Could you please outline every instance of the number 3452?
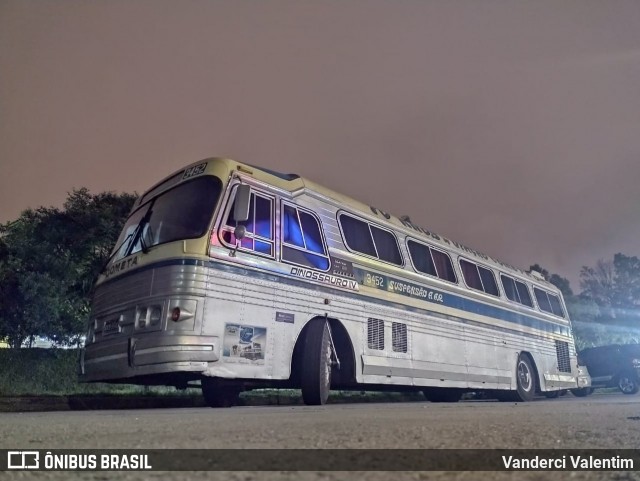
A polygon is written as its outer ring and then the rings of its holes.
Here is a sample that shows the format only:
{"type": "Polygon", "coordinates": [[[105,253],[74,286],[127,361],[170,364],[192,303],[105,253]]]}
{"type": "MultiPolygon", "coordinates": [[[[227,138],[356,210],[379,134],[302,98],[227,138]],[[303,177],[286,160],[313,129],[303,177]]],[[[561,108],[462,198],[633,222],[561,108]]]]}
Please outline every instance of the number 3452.
{"type": "Polygon", "coordinates": [[[368,274],[366,274],[366,278],[365,280],[367,285],[373,286],[376,287],[383,287],[384,285],[384,277],[376,275],[368,274]]]}

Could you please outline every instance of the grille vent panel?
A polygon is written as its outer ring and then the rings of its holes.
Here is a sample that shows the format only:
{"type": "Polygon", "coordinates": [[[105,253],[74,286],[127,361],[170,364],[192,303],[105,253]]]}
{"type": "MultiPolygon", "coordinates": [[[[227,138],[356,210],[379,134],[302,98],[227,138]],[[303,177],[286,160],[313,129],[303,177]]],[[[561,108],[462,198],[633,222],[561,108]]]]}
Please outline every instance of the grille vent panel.
{"type": "Polygon", "coordinates": [[[407,328],[406,324],[394,322],[392,324],[392,350],[396,352],[407,353],[407,328]]]}
{"type": "Polygon", "coordinates": [[[571,373],[571,369],[569,351],[569,347],[567,342],[555,340],[556,349],[558,365],[558,371],[566,373],[571,373]]]}
{"type": "Polygon", "coordinates": [[[368,348],[371,349],[384,350],[384,321],[378,319],[368,318],[368,330],[367,334],[368,344],[368,348]]]}

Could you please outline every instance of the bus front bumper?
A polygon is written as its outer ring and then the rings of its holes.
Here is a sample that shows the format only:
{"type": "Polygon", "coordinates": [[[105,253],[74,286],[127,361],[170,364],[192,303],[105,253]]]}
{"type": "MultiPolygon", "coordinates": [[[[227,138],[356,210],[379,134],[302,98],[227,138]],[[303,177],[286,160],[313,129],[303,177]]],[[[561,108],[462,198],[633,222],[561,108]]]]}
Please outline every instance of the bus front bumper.
{"type": "Polygon", "coordinates": [[[578,388],[586,388],[591,386],[591,378],[586,367],[582,366],[578,366],[577,379],[577,384],[578,388]]]}
{"type": "Polygon", "coordinates": [[[209,363],[219,360],[219,338],[210,336],[197,336],[183,335],[169,336],[165,335],[157,336],[151,334],[137,337],[121,337],[111,340],[104,340],[98,343],[89,344],[82,350],[80,358],[80,374],[79,379],[83,382],[124,380],[138,376],[169,373],[186,371],[191,372],[201,372],[206,370],[209,363]]]}

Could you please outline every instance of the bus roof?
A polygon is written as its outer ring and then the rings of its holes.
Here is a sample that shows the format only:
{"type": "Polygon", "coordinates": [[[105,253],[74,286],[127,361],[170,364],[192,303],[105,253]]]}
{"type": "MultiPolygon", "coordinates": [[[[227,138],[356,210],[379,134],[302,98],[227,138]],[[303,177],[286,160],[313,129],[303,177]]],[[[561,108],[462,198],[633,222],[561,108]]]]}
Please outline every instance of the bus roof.
{"type": "Polygon", "coordinates": [[[468,247],[413,223],[408,216],[398,217],[325,187],[309,179],[293,173],[281,173],[271,169],[222,157],[211,157],[193,163],[167,177],[147,191],[140,199],[142,200],[164,183],[169,181],[188,169],[206,162],[213,164],[225,163],[229,171],[236,171],[242,175],[248,175],[259,181],[269,184],[286,191],[295,196],[305,193],[312,196],[329,199],[352,212],[386,227],[429,243],[435,247],[470,258],[479,263],[491,266],[507,274],[523,277],[550,290],[559,291],[557,287],[545,280],[542,274],[535,271],[529,272],[505,263],[495,258],[468,247]]]}

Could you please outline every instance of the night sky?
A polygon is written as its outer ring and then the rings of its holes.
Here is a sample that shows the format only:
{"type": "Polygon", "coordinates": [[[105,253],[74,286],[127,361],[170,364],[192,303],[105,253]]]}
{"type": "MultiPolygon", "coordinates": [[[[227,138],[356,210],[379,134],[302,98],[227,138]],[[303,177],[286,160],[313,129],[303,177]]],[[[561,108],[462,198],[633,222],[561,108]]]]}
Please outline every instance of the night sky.
{"type": "Polygon", "coordinates": [[[15,219],[25,207],[61,205],[70,189],[86,186],[93,191],[141,192],[179,167],[208,156],[224,156],[286,172],[293,172],[396,215],[410,215],[412,222],[523,269],[536,262],[570,279],[576,291],[579,268],[618,252],[640,256],[640,1],[631,1],[349,0],[342,1],[144,0],[130,1],[0,0],[0,223],[15,219]]]}

